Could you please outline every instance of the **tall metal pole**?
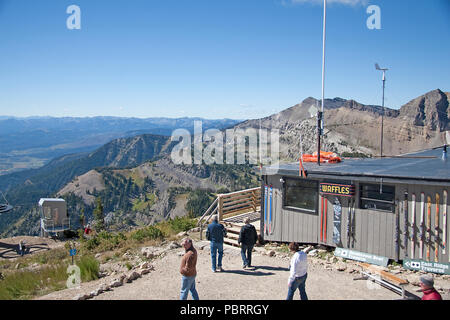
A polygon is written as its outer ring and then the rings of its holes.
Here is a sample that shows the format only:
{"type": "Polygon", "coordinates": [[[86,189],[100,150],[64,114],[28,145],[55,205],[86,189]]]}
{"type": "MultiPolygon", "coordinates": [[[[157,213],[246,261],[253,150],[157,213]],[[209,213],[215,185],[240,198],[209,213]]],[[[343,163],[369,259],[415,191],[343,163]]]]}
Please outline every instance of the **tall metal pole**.
{"type": "Polygon", "coordinates": [[[327,4],[326,0],[324,0],[323,26],[323,45],[322,68],[322,96],[321,109],[318,113],[318,164],[320,167],[320,160],[321,142],[321,138],[323,126],[323,119],[324,105],[325,77],[325,62],[326,28],[326,14],[327,4]]]}
{"type": "Polygon", "coordinates": [[[385,83],[386,79],[385,75],[385,71],[383,69],[383,80],[382,78],[383,84],[383,88],[382,107],[382,112],[381,131],[381,135],[380,154],[381,159],[383,156],[383,141],[384,123],[384,114],[385,110],[384,108],[385,90],[385,83]]]}

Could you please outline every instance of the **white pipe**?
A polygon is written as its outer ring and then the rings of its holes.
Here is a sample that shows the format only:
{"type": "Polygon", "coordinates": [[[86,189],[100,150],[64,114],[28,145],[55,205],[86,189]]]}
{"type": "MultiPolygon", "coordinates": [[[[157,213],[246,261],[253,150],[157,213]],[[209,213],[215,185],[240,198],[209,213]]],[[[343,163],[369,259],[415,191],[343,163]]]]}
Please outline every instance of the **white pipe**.
{"type": "Polygon", "coordinates": [[[324,0],[324,5],[323,24],[323,48],[322,67],[322,100],[321,111],[324,112],[324,102],[325,82],[325,63],[326,35],[326,14],[327,4],[326,0],[324,0]]]}

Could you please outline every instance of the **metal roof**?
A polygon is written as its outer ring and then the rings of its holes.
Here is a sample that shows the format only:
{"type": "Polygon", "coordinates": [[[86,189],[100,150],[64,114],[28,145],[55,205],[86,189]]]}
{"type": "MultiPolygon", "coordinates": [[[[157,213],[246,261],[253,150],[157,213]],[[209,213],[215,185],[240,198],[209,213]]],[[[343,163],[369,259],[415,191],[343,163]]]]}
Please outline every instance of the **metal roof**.
{"type": "MultiPolygon", "coordinates": [[[[396,157],[357,159],[344,159],[341,163],[335,164],[321,164],[320,166],[315,163],[302,163],[308,177],[321,177],[336,178],[354,180],[362,180],[379,179],[397,181],[414,180],[419,183],[431,181],[450,186],[450,159],[442,160],[443,148],[427,150],[421,152],[408,154],[396,157]]],[[[263,168],[262,175],[272,175],[277,174],[289,176],[299,176],[299,162],[269,166],[263,168]]]]}
{"type": "Polygon", "coordinates": [[[41,198],[39,202],[39,205],[42,206],[45,204],[59,202],[65,202],[65,200],[64,199],[54,198],[41,198]]]}

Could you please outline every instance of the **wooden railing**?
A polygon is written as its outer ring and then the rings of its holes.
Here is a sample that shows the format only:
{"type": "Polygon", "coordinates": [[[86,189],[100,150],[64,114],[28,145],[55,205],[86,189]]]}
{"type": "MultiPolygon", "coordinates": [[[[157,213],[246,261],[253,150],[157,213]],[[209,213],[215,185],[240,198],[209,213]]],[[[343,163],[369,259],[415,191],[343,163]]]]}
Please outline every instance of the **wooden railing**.
{"type": "Polygon", "coordinates": [[[249,189],[226,194],[219,194],[215,200],[198,221],[197,225],[200,226],[200,235],[202,234],[203,228],[209,221],[214,214],[218,214],[218,220],[222,221],[227,218],[237,214],[251,212],[256,212],[260,210],[261,196],[261,188],[252,188],[254,189],[249,189]]]}

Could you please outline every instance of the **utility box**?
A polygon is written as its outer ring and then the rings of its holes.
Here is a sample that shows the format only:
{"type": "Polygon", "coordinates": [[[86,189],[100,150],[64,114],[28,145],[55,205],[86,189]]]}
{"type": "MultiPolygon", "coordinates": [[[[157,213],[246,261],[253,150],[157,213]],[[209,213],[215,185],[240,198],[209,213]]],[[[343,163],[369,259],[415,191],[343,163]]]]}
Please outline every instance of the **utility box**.
{"type": "Polygon", "coordinates": [[[50,234],[56,235],[70,229],[70,220],[67,213],[67,205],[65,199],[54,199],[42,198],[39,202],[39,208],[41,219],[41,236],[47,236],[50,234]]]}

